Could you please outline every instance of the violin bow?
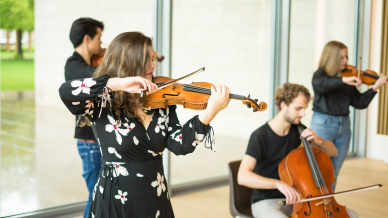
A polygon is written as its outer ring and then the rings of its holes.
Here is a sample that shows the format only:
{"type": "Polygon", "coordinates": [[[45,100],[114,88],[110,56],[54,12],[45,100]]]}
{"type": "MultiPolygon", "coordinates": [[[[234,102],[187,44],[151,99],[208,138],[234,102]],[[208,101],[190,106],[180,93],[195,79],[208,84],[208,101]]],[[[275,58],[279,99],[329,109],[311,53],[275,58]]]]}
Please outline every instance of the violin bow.
{"type": "Polygon", "coordinates": [[[157,84],[159,88],[163,88],[167,86],[168,86],[168,85],[181,80],[189,77],[201,72],[205,71],[205,67],[204,67],[202,68],[201,68],[198,70],[184,76],[174,80],[169,81],[156,84],[156,86],[157,84]]]}
{"type": "MultiPolygon", "coordinates": [[[[169,81],[156,84],[157,85],[159,89],[163,88],[171,84],[181,80],[189,77],[201,72],[205,71],[205,67],[203,67],[198,70],[184,76],[174,80],[169,81]]],[[[142,90],[141,97],[145,95],[145,93],[149,90],[147,89],[143,91],[142,90]]]]}
{"type": "MultiPolygon", "coordinates": [[[[374,189],[382,187],[382,185],[380,184],[375,184],[377,185],[368,186],[360,188],[348,190],[346,191],[339,192],[326,195],[324,195],[308,198],[303,198],[299,201],[300,203],[314,200],[318,200],[319,199],[332,197],[345,194],[354,193],[360,191],[362,191],[374,189]]],[[[285,205],[286,204],[286,200],[281,200],[283,201],[278,201],[278,205],[279,204],[285,205]]]]}

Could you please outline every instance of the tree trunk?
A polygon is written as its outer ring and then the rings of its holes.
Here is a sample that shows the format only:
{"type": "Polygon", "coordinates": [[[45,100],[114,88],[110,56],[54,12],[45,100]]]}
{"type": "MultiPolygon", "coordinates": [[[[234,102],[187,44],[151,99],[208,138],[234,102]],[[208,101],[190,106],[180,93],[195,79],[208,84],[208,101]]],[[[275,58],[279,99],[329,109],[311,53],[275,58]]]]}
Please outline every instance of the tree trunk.
{"type": "Polygon", "coordinates": [[[23,58],[22,42],[22,30],[17,30],[16,33],[16,45],[17,51],[16,49],[17,55],[21,58],[23,58]]]}
{"type": "Polygon", "coordinates": [[[9,41],[10,37],[10,32],[11,31],[7,30],[6,35],[7,40],[6,41],[6,51],[9,52],[10,50],[10,45],[9,41]]]}
{"type": "Polygon", "coordinates": [[[28,34],[29,40],[28,38],[29,47],[28,49],[31,53],[32,51],[32,38],[31,34],[32,36],[32,31],[28,32],[28,34]]]}

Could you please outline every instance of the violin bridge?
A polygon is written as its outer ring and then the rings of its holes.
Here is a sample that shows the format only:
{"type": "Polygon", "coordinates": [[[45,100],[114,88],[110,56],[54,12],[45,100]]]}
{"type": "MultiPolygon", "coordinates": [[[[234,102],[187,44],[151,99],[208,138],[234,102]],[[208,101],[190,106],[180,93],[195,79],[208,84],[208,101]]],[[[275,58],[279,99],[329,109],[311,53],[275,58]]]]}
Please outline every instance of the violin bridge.
{"type": "Polygon", "coordinates": [[[174,84],[171,84],[171,91],[173,91],[175,89],[176,85],[176,83],[172,83],[174,84]]]}

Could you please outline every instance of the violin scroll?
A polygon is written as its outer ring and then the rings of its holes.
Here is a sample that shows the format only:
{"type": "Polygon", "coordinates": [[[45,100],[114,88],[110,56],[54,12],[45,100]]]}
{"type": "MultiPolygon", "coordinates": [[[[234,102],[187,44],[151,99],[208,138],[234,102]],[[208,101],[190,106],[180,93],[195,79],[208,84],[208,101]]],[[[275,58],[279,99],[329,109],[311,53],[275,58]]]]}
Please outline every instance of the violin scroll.
{"type": "Polygon", "coordinates": [[[248,108],[253,108],[253,112],[261,111],[265,111],[267,109],[267,105],[266,103],[262,101],[260,103],[256,103],[258,102],[258,99],[251,99],[249,96],[251,95],[248,95],[248,97],[245,97],[242,101],[245,106],[246,104],[248,108]]]}

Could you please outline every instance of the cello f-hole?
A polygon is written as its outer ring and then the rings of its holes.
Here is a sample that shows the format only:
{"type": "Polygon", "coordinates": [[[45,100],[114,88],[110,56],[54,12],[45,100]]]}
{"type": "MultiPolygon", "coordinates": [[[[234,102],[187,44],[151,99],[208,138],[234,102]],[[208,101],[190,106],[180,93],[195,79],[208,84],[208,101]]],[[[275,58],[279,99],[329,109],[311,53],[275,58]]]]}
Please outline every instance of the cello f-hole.
{"type": "Polygon", "coordinates": [[[334,206],[333,201],[331,201],[331,203],[333,207],[336,212],[339,212],[339,208],[334,206]]]}
{"type": "Polygon", "coordinates": [[[167,98],[164,96],[179,96],[180,95],[179,91],[178,94],[168,94],[170,93],[164,94],[162,96],[163,98],[167,98]]]}
{"type": "MultiPolygon", "coordinates": [[[[305,212],[307,211],[304,212],[305,216],[307,216],[311,215],[311,211],[310,202],[309,201],[307,202],[309,209],[309,213],[305,212]]],[[[312,195],[308,195],[307,198],[312,197],[312,195]]]]}

